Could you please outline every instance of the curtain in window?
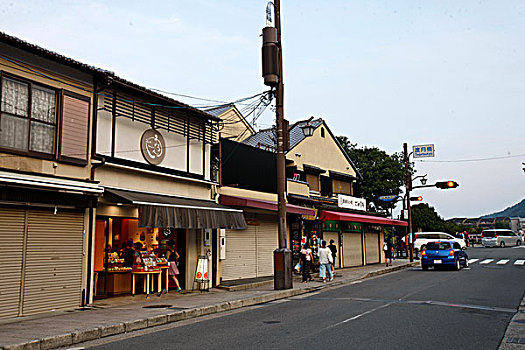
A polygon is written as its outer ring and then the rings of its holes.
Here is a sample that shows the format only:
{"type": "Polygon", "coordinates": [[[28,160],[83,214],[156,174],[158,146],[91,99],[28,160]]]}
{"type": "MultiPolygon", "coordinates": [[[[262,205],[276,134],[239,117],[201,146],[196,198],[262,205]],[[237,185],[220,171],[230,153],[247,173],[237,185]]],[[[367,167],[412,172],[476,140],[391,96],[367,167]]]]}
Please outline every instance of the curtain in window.
{"type": "Polygon", "coordinates": [[[2,85],[1,113],[0,120],[0,147],[15,148],[13,149],[27,150],[28,140],[28,111],[29,89],[28,84],[23,83],[6,78],[2,78],[2,85]]]}
{"type": "Polygon", "coordinates": [[[50,123],[55,123],[55,92],[51,90],[43,88],[44,87],[33,86],[32,93],[32,106],[31,115],[32,119],[35,119],[50,123]]]}
{"type": "Polygon", "coordinates": [[[31,133],[30,150],[45,153],[54,153],[55,135],[55,126],[42,123],[36,120],[54,124],[55,122],[55,92],[52,90],[37,86],[33,86],[32,93],[31,118],[32,116],[31,129],[31,133]]]}
{"type": "Polygon", "coordinates": [[[3,112],[9,113],[15,115],[28,117],[28,103],[29,89],[28,84],[23,83],[6,78],[4,78],[2,82],[2,103],[1,108],[3,112]]]}

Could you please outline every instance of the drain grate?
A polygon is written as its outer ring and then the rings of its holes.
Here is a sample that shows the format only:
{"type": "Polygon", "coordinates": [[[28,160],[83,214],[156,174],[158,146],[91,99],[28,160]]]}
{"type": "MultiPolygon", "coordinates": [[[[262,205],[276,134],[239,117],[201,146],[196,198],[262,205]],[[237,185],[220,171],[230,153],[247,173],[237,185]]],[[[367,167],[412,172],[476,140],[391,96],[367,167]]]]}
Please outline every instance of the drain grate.
{"type": "Polygon", "coordinates": [[[515,337],[508,337],[506,341],[507,343],[520,344],[525,344],[525,338],[515,337]]]}
{"type": "Polygon", "coordinates": [[[151,305],[143,306],[143,308],[151,309],[160,308],[169,308],[173,305],[165,304],[154,304],[156,305],[151,305]]]}
{"type": "Polygon", "coordinates": [[[269,321],[263,321],[263,323],[268,324],[274,324],[281,323],[281,321],[273,320],[269,321]]]}

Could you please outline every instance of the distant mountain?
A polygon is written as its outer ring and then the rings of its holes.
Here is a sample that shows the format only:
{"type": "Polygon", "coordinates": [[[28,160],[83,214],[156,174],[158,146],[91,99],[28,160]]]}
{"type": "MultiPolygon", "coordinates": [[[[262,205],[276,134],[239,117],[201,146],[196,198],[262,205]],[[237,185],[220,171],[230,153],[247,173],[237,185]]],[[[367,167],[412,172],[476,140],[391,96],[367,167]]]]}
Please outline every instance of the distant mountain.
{"type": "Polygon", "coordinates": [[[483,216],[480,218],[485,218],[506,217],[520,217],[524,218],[525,216],[525,199],[520,202],[500,212],[495,213],[483,216]]]}

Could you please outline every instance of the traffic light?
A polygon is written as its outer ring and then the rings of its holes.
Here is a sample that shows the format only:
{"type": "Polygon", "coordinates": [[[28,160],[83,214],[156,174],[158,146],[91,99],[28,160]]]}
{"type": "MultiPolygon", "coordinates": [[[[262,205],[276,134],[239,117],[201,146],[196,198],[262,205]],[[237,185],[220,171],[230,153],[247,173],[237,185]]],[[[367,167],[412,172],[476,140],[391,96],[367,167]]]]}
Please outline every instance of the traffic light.
{"type": "Polygon", "coordinates": [[[455,188],[459,186],[459,185],[457,182],[453,181],[444,181],[440,182],[436,182],[435,186],[438,188],[443,189],[455,188]]]}
{"type": "Polygon", "coordinates": [[[410,197],[410,201],[422,201],[423,199],[423,197],[421,196],[417,196],[419,197],[410,197]]]}

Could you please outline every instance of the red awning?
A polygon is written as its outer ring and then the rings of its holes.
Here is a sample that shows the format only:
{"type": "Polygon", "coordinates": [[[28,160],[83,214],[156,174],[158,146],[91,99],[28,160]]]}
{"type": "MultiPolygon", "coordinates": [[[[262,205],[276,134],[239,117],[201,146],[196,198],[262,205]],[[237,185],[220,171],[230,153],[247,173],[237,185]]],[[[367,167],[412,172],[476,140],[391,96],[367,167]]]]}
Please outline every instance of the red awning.
{"type": "MultiPolygon", "coordinates": [[[[220,195],[219,202],[224,205],[242,207],[249,207],[268,210],[273,211],[278,211],[278,207],[277,202],[263,200],[257,199],[252,199],[233,196],[225,195],[220,195]]],[[[315,215],[315,210],[291,204],[287,204],[286,207],[287,213],[297,214],[304,215],[315,215]]]]}
{"type": "Polygon", "coordinates": [[[404,226],[408,226],[408,223],[404,221],[396,220],[380,217],[367,215],[348,213],[344,212],[326,211],[321,211],[320,216],[320,221],[346,221],[377,224],[384,225],[404,226]]]}

